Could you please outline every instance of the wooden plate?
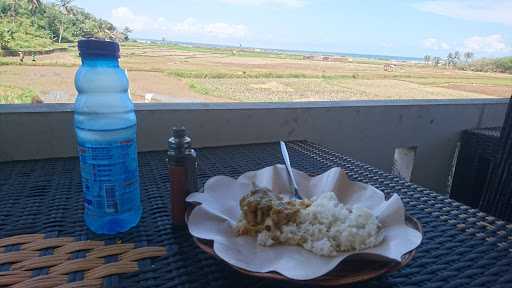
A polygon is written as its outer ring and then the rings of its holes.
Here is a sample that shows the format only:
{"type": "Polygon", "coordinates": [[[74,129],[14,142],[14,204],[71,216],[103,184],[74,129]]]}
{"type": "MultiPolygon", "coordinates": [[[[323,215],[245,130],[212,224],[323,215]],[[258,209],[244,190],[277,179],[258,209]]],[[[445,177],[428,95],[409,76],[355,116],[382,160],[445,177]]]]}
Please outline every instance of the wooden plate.
{"type": "MultiPolygon", "coordinates": [[[[210,255],[219,259],[242,273],[253,276],[263,278],[276,280],[297,282],[307,284],[311,284],[328,286],[345,285],[369,280],[383,274],[395,271],[407,265],[415,255],[415,249],[403,255],[400,262],[391,260],[382,256],[371,254],[363,254],[351,255],[340,262],[338,266],[326,274],[314,279],[308,280],[299,280],[291,279],[277,272],[268,272],[262,273],[249,271],[230,264],[215,254],[213,247],[213,241],[194,237],[193,238],[196,244],[204,251],[210,255]]],[[[421,224],[413,217],[406,215],[406,224],[419,232],[423,235],[421,224]]],[[[188,209],[187,214],[187,220],[190,213],[192,209],[188,209]]]]}

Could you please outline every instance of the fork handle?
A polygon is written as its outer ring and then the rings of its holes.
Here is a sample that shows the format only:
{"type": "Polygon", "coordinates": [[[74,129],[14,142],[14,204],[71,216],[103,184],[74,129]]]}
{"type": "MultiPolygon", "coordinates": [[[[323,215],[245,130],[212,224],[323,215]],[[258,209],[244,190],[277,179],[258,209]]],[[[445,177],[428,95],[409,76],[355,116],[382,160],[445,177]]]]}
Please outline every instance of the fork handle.
{"type": "Polygon", "coordinates": [[[290,187],[296,198],[300,198],[299,194],[298,193],[298,187],[294,177],[289,158],[288,152],[286,146],[286,144],[282,141],[280,141],[281,150],[282,154],[285,164],[288,176],[290,187]]]}

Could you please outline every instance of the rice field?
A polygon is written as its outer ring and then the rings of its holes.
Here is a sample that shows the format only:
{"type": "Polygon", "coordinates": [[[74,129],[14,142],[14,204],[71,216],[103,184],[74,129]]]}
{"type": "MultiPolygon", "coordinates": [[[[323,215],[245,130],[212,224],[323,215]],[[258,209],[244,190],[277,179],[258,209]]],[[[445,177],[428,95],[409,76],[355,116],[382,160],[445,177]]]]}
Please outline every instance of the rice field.
{"type": "MultiPolygon", "coordinates": [[[[130,81],[132,98],[138,102],[258,102],[313,101],[391,99],[444,99],[508,97],[512,94],[512,74],[470,72],[442,67],[436,68],[419,63],[398,62],[392,72],[385,72],[382,66],[390,62],[364,59],[350,59],[338,62],[310,60],[298,55],[260,52],[256,51],[189,47],[174,45],[160,45],[127,43],[122,46],[121,65],[127,70],[130,81]]],[[[9,87],[10,93],[21,94],[31,91],[45,102],[57,103],[74,101],[75,93],[73,78],[80,61],[77,53],[73,48],[66,52],[38,57],[35,62],[29,61],[20,64],[15,58],[0,57],[0,87],[9,87]]]]}

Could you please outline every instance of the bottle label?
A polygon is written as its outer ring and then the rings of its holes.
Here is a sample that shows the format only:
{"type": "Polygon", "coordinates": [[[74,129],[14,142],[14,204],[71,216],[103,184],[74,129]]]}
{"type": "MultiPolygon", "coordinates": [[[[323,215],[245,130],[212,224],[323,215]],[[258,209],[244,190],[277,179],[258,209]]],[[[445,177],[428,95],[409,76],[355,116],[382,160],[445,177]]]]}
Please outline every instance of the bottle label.
{"type": "Polygon", "coordinates": [[[140,202],[138,171],[136,147],[135,139],[128,139],[117,142],[88,145],[79,144],[79,152],[85,208],[87,213],[96,214],[119,214],[131,211],[140,202]]]}
{"type": "Polygon", "coordinates": [[[171,213],[172,219],[174,224],[179,225],[184,225],[185,223],[186,203],[185,205],[186,193],[185,189],[186,181],[186,170],[182,167],[169,167],[169,175],[171,183],[171,213]]]}

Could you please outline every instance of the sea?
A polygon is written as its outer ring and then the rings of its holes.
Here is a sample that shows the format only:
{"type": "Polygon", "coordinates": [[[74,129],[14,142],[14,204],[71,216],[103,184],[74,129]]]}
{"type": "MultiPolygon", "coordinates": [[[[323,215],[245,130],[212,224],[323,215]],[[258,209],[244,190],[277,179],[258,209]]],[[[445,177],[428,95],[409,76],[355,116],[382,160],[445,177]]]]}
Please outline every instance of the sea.
{"type": "Polygon", "coordinates": [[[358,59],[367,59],[380,60],[393,61],[414,62],[423,62],[424,60],[423,58],[403,56],[389,55],[365,54],[352,53],[334,52],[306,51],[308,50],[291,50],[271,49],[259,48],[263,51],[288,53],[292,54],[309,55],[315,55],[336,56],[340,56],[353,58],[358,59]]]}

